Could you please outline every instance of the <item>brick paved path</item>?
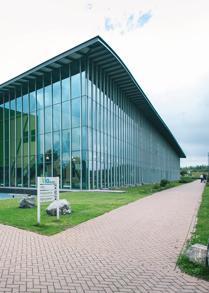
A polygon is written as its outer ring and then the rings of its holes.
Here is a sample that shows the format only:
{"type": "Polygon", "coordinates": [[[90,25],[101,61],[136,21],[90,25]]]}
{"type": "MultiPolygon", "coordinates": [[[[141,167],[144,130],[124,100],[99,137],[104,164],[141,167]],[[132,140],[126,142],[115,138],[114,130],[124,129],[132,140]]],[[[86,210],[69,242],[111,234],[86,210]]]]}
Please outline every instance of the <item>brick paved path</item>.
{"type": "Polygon", "coordinates": [[[191,277],[181,273],[175,266],[176,260],[189,230],[194,223],[194,218],[201,196],[203,185],[198,182],[195,182],[164,191],[125,206],[54,236],[50,237],[43,236],[11,227],[0,225],[0,292],[125,292],[209,292],[209,283],[191,277]]]}

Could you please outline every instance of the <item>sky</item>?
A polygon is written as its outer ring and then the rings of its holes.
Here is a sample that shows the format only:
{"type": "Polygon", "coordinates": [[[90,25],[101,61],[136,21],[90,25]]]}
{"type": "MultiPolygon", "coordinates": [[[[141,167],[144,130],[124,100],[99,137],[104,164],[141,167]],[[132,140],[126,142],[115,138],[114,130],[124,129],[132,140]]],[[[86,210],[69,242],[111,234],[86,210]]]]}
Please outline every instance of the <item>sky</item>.
{"type": "Polygon", "coordinates": [[[186,154],[187,158],[180,161],[182,166],[208,164],[209,140],[209,117],[208,113],[209,105],[209,0],[203,0],[108,0],[104,1],[68,0],[9,0],[5,1],[0,0],[1,11],[0,16],[0,84],[15,76],[68,49],[95,36],[99,35],[112,47],[125,63],[135,78],[173,134],[186,154]]]}

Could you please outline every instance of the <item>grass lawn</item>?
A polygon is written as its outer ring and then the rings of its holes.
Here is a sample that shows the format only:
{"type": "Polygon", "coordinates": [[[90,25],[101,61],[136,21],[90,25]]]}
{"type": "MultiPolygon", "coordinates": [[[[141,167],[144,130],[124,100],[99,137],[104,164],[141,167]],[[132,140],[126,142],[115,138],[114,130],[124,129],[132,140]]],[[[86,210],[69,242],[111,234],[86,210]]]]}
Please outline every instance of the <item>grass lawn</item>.
{"type": "Polygon", "coordinates": [[[72,209],[72,214],[60,216],[60,221],[56,220],[56,217],[48,216],[45,211],[47,204],[41,206],[41,225],[36,225],[37,217],[37,209],[22,209],[18,208],[18,199],[0,200],[0,223],[17,227],[23,229],[32,231],[46,235],[52,235],[79,224],[83,222],[96,217],[121,206],[139,199],[161,190],[179,185],[179,182],[171,182],[166,185],[166,187],[162,187],[158,184],[152,185],[143,185],[143,186],[127,188],[124,193],[89,192],[68,192],[60,194],[60,198],[65,198],[71,203],[72,209]]]}
{"type": "MultiPolygon", "coordinates": [[[[209,234],[209,186],[208,184],[205,188],[203,195],[201,204],[198,212],[196,229],[195,230],[190,240],[187,245],[191,245],[197,243],[204,244],[202,245],[206,245],[208,244],[209,234]]],[[[177,263],[181,270],[191,275],[209,280],[209,268],[190,262],[186,256],[182,255],[179,258],[177,263]]]]}

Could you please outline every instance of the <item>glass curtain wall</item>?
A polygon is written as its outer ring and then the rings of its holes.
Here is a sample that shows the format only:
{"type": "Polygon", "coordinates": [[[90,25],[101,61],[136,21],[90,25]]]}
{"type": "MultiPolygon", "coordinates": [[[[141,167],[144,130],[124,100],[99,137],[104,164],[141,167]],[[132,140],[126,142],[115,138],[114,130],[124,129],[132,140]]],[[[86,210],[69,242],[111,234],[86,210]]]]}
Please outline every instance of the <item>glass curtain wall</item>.
{"type": "Polygon", "coordinates": [[[179,177],[179,158],[162,136],[135,106],[126,97],[125,93],[119,89],[116,83],[98,66],[88,59],[84,58],[59,67],[15,87],[11,90],[0,95],[0,186],[36,187],[36,176],[60,176],[60,187],[64,189],[95,189],[138,184],[144,182],[156,182],[163,178],[172,180],[179,177]]]}

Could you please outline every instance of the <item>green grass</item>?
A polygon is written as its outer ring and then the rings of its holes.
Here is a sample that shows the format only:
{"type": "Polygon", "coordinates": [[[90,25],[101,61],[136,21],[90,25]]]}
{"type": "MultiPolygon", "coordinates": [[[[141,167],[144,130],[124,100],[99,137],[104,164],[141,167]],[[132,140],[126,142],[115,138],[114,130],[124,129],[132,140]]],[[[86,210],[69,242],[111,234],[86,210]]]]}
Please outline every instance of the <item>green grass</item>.
{"type": "Polygon", "coordinates": [[[127,188],[124,193],[87,192],[71,192],[61,193],[59,197],[67,199],[71,203],[72,209],[72,214],[60,216],[60,220],[57,220],[56,217],[48,216],[45,211],[47,204],[41,206],[41,225],[36,225],[37,217],[37,209],[22,209],[18,208],[18,199],[0,200],[0,223],[17,227],[23,229],[32,231],[46,235],[52,235],[96,217],[121,206],[139,199],[161,190],[179,185],[180,183],[176,182],[172,182],[163,188],[156,184],[154,185],[143,185],[143,186],[127,188]]]}
{"type": "MultiPolygon", "coordinates": [[[[191,238],[187,244],[187,247],[192,244],[199,243],[205,245],[209,244],[208,243],[209,235],[209,186],[206,186],[203,195],[201,204],[198,212],[196,229],[195,230],[191,238]]],[[[177,262],[178,266],[182,269],[181,270],[191,275],[208,280],[209,280],[209,268],[190,262],[188,258],[182,254],[179,258],[177,262]]]]}

